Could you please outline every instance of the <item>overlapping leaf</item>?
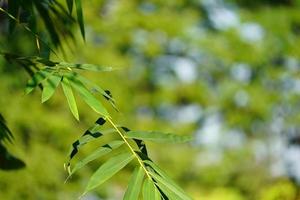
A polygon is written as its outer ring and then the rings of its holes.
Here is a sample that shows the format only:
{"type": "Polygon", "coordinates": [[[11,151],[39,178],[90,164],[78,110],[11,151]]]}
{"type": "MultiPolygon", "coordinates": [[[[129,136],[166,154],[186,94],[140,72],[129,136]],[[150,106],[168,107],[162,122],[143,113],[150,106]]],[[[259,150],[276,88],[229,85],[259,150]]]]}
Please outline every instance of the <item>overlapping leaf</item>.
{"type": "Polygon", "coordinates": [[[142,167],[136,167],[130,180],[128,184],[128,187],[125,193],[123,200],[138,200],[143,181],[145,174],[144,169],[143,171],[142,167]]]}
{"type": "Polygon", "coordinates": [[[49,99],[51,98],[51,97],[54,93],[62,78],[63,77],[57,74],[53,74],[49,76],[48,77],[44,82],[43,80],[43,86],[42,99],[42,103],[43,103],[49,99]]]}
{"type": "Polygon", "coordinates": [[[125,143],[122,141],[116,140],[118,141],[113,141],[97,149],[92,153],[88,156],[82,160],[78,162],[74,165],[74,167],[69,175],[70,176],[90,162],[105,155],[109,153],[115,149],[121,146],[121,145],[125,143]]]}
{"type": "Polygon", "coordinates": [[[123,153],[121,154],[111,158],[106,162],[102,165],[100,167],[92,176],[89,181],[84,193],[85,193],[99,186],[105,182],[109,179],[115,174],[128,164],[129,162],[133,160],[134,156],[133,154],[129,153],[123,153]]]}
{"type": "Polygon", "coordinates": [[[144,163],[151,167],[154,171],[150,170],[149,172],[156,182],[156,183],[159,187],[166,195],[172,199],[192,200],[174,181],[162,170],[154,163],[151,161],[145,160],[144,163]]]}
{"type": "Polygon", "coordinates": [[[169,142],[171,143],[186,142],[190,141],[192,138],[188,136],[181,136],[168,133],[164,133],[156,131],[129,131],[125,133],[125,136],[129,138],[133,138],[138,139],[151,141],[156,142],[164,143],[169,142]]]}

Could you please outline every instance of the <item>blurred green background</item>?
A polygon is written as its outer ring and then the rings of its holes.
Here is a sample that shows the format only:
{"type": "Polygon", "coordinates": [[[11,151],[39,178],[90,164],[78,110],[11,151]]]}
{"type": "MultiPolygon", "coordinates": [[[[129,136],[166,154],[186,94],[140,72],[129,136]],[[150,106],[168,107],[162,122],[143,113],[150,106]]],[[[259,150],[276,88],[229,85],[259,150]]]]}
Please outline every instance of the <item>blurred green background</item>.
{"type": "MultiPolygon", "coordinates": [[[[292,0],[150,0],[91,0],[83,2],[86,30],[86,43],[83,42],[78,29],[76,46],[65,39],[65,55],[59,54],[71,62],[92,63],[116,68],[116,71],[104,73],[84,73],[92,80],[101,86],[110,90],[116,100],[121,113],[110,110],[115,121],[135,130],[156,130],[194,136],[195,140],[189,144],[163,145],[148,144],[151,157],[196,200],[300,200],[300,194],[300,49],[300,1],[292,0]]],[[[39,103],[41,92],[37,90],[32,95],[24,96],[24,87],[29,76],[23,71],[6,62],[0,56],[0,111],[4,116],[15,138],[14,144],[5,144],[11,152],[26,163],[25,169],[9,171],[0,171],[0,199],[14,200],[33,199],[78,199],[93,171],[101,164],[101,160],[84,168],[68,182],[63,184],[67,174],[63,168],[71,144],[99,117],[78,99],[81,120],[79,123],[71,116],[60,88],[52,99],[44,104],[39,103]]],[[[83,198],[87,200],[117,200],[122,198],[132,169],[128,167],[103,186],[83,198]]],[[[0,48],[17,51],[22,54],[31,55],[35,50],[35,46],[30,35],[19,26],[9,41],[2,31],[7,24],[2,19],[0,14],[0,48]]],[[[78,157],[82,159],[93,147],[91,146],[83,149],[78,157]]]]}

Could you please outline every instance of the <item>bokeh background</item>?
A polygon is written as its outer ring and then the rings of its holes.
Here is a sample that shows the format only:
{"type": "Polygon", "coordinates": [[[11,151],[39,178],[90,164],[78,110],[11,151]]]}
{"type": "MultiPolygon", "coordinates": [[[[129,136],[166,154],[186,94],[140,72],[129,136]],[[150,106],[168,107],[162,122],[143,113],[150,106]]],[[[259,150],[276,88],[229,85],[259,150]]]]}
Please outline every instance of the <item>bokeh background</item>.
{"type": "MultiPolygon", "coordinates": [[[[120,0],[91,0],[83,2],[86,30],[86,43],[83,42],[78,29],[76,46],[65,40],[65,55],[61,54],[66,60],[73,62],[92,63],[117,68],[112,72],[84,74],[101,86],[110,90],[117,102],[120,113],[110,110],[116,122],[137,130],[156,130],[194,136],[195,140],[189,144],[162,145],[148,144],[151,157],[196,200],[300,200],[300,194],[300,55],[300,1],[293,0],[120,0]]],[[[14,144],[6,144],[9,151],[26,162],[26,167],[20,170],[0,171],[0,199],[14,200],[33,199],[77,199],[82,192],[91,174],[101,164],[101,160],[84,168],[68,182],[63,184],[67,174],[63,168],[71,144],[99,117],[82,102],[78,100],[81,118],[80,124],[71,116],[60,88],[52,99],[44,104],[39,103],[41,92],[37,90],[32,95],[24,96],[24,87],[28,78],[26,72],[14,67],[0,56],[0,109],[15,137],[14,144]]],[[[122,198],[132,169],[128,167],[103,186],[88,194],[84,199],[95,200],[117,200],[122,198]]],[[[31,43],[30,36],[19,27],[10,41],[0,34],[0,46],[5,49],[12,49],[26,55],[31,55],[36,45],[31,43]]],[[[78,158],[88,155],[92,147],[86,147],[78,158]]],[[[5,23],[1,21],[0,29],[4,29],[5,23]]]]}

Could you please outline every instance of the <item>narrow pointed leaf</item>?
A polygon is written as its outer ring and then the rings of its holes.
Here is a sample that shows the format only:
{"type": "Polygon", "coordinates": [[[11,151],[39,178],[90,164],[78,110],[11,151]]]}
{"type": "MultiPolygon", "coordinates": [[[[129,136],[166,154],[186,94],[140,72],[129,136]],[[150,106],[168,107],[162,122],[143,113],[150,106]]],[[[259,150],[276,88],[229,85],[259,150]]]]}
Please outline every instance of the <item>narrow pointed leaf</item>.
{"type": "Polygon", "coordinates": [[[129,182],[128,187],[125,193],[123,200],[138,200],[139,195],[142,185],[145,173],[142,167],[136,167],[132,176],[129,182]]]}
{"type": "Polygon", "coordinates": [[[69,154],[69,160],[67,164],[67,166],[69,166],[72,159],[78,152],[81,147],[90,142],[94,141],[100,137],[106,134],[116,132],[116,130],[114,129],[101,130],[99,129],[99,125],[96,125],[96,126],[86,131],[79,139],[74,142],[73,141],[72,147],[69,154]]]}
{"type": "Polygon", "coordinates": [[[83,167],[90,162],[103,156],[109,153],[115,149],[121,146],[121,145],[125,143],[122,141],[118,141],[118,140],[107,144],[97,149],[92,153],[88,156],[82,160],[76,163],[70,175],[74,174],[75,172],[83,167]]]}
{"type": "Polygon", "coordinates": [[[63,78],[62,83],[62,85],[63,91],[65,95],[70,109],[74,117],[78,120],[79,120],[79,116],[76,102],[71,86],[68,80],[69,79],[63,78]]]}
{"type": "Polygon", "coordinates": [[[105,182],[109,179],[115,174],[128,164],[134,157],[134,155],[130,153],[125,153],[118,155],[110,159],[105,163],[94,173],[90,179],[88,184],[86,188],[84,193],[85,193],[99,186],[105,182]]]}
{"type": "Polygon", "coordinates": [[[91,64],[78,64],[62,62],[57,65],[63,67],[68,67],[78,69],[91,71],[98,72],[106,72],[111,71],[114,69],[111,67],[102,66],[91,64]]]}
{"type": "Polygon", "coordinates": [[[58,75],[55,74],[50,76],[47,78],[48,79],[44,81],[42,85],[43,85],[42,99],[42,103],[43,103],[49,99],[51,98],[60,82],[62,77],[58,75]]]}
{"type": "Polygon", "coordinates": [[[100,114],[105,117],[108,117],[109,115],[109,114],[100,101],[90,93],[90,92],[79,80],[69,79],[73,88],[77,91],[85,102],[96,112],[100,114]]]}
{"type": "Polygon", "coordinates": [[[150,171],[149,170],[150,175],[155,179],[159,188],[163,190],[163,192],[167,194],[169,196],[171,195],[177,198],[170,198],[173,199],[178,199],[187,200],[191,200],[191,198],[184,192],[182,188],[181,188],[164,172],[158,166],[152,162],[147,160],[146,160],[143,162],[153,168],[155,171],[156,172],[150,171]]]}
{"type": "Polygon", "coordinates": [[[159,192],[151,179],[147,178],[144,182],[143,187],[143,200],[159,200],[161,199],[160,196],[159,192]]]}
{"type": "Polygon", "coordinates": [[[39,70],[41,71],[36,72],[32,77],[27,83],[25,90],[25,94],[29,94],[32,91],[44,80],[49,76],[52,74],[48,71],[44,70],[39,70]]]}
{"type": "Polygon", "coordinates": [[[131,138],[143,140],[154,141],[152,142],[168,143],[166,142],[173,143],[186,142],[191,140],[192,138],[189,136],[181,136],[168,133],[164,133],[155,131],[128,131],[130,132],[126,132],[125,135],[126,137],[131,138]]]}
{"type": "Polygon", "coordinates": [[[0,112],[0,142],[4,140],[6,140],[10,142],[12,142],[13,136],[11,132],[8,127],[7,128],[6,122],[4,118],[1,114],[0,112]]]}
{"type": "Polygon", "coordinates": [[[69,73],[65,75],[71,79],[77,80],[76,79],[80,81],[85,85],[88,87],[90,87],[97,92],[101,93],[105,98],[107,98],[113,102],[114,102],[114,100],[111,96],[106,93],[104,89],[103,89],[99,86],[92,82],[88,79],[83,76],[82,76],[79,74],[72,72],[74,73],[69,73]]]}
{"type": "Polygon", "coordinates": [[[72,14],[73,6],[73,0],[66,0],[68,8],[70,14],[72,14]]]}
{"type": "Polygon", "coordinates": [[[85,34],[84,21],[83,17],[82,8],[81,0],[75,0],[76,10],[78,23],[79,23],[81,34],[84,40],[85,40],[85,34]]]}

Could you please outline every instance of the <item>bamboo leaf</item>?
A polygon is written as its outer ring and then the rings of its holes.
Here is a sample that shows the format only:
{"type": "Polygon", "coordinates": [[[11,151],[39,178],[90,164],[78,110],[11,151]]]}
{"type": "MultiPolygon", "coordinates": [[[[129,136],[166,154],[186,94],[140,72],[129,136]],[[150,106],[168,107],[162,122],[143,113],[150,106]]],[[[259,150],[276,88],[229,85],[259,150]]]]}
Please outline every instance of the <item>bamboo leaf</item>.
{"type": "Polygon", "coordinates": [[[136,167],[131,178],[129,182],[128,187],[125,193],[123,200],[138,200],[139,195],[143,180],[145,174],[143,169],[140,167],[136,167]]]}
{"type": "Polygon", "coordinates": [[[92,176],[86,188],[84,193],[85,193],[99,186],[109,179],[115,174],[128,164],[134,157],[134,155],[130,153],[124,153],[119,155],[118,155],[110,159],[99,168],[92,176]]]}
{"type": "Polygon", "coordinates": [[[68,8],[70,14],[72,14],[73,6],[73,0],[66,0],[68,8]]]}
{"type": "Polygon", "coordinates": [[[147,140],[155,142],[166,143],[166,142],[173,143],[186,142],[191,140],[192,138],[189,136],[181,136],[168,133],[164,133],[155,131],[129,131],[125,133],[125,135],[126,137],[131,138],[143,140],[147,140]]]}
{"type": "Polygon", "coordinates": [[[108,67],[102,66],[91,64],[78,64],[62,62],[58,64],[58,66],[67,67],[83,70],[87,70],[97,72],[105,72],[112,71],[113,69],[112,67],[108,67]]]}
{"type": "Polygon", "coordinates": [[[54,74],[50,76],[44,81],[43,86],[42,99],[42,103],[43,103],[49,99],[51,98],[60,82],[62,78],[61,76],[54,74]]]}
{"type": "Polygon", "coordinates": [[[163,192],[167,194],[167,196],[172,197],[174,197],[170,199],[178,199],[187,200],[191,200],[191,199],[172,179],[155,164],[153,162],[146,160],[145,159],[144,163],[150,166],[155,171],[149,171],[150,174],[155,180],[156,181],[159,188],[163,190],[163,192]]]}
{"type": "Polygon", "coordinates": [[[159,200],[161,199],[160,194],[156,187],[151,179],[147,178],[144,182],[143,187],[143,199],[146,200],[159,200]]]}
{"type": "MultiPolygon", "coordinates": [[[[9,1],[8,6],[8,13],[12,15],[15,19],[18,19],[19,18],[19,14],[20,2],[17,0],[13,0],[15,1],[9,1]]],[[[9,34],[12,34],[16,26],[16,20],[15,20],[11,18],[9,18],[9,34]]]]}
{"type": "Polygon", "coordinates": [[[82,10],[81,0],[75,0],[76,10],[77,14],[77,18],[80,28],[81,34],[84,40],[85,40],[85,33],[84,22],[82,10]]]}
{"type": "Polygon", "coordinates": [[[118,140],[107,144],[99,148],[92,153],[88,156],[82,160],[76,163],[72,171],[71,172],[70,176],[90,162],[105,155],[109,153],[115,149],[121,146],[121,145],[125,143],[122,141],[118,141],[118,140]]]}
{"type": "Polygon", "coordinates": [[[70,83],[68,80],[69,79],[63,78],[62,83],[62,85],[63,91],[65,95],[70,109],[74,117],[78,120],[79,120],[79,116],[76,102],[70,83]]]}
{"type": "Polygon", "coordinates": [[[37,72],[32,76],[32,77],[27,83],[25,90],[25,94],[29,94],[31,92],[44,80],[52,74],[49,71],[45,70],[41,70],[37,72]]]}
{"type": "Polygon", "coordinates": [[[72,159],[78,152],[81,147],[88,143],[93,141],[102,136],[106,134],[115,132],[116,131],[115,129],[99,130],[99,126],[97,124],[95,127],[91,128],[91,129],[86,131],[79,139],[74,142],[73,141],[72,147],[69,154],[69,160],[67,164],[67,166],[69,166],[72,159]]]}
{"type": "Polygon", "coordinates": [[[82,83],[82,82],[76,79],[69,79],[73,88],[77,91],[85,102],[96,112],[100,114],[105,117],[108,117],[109,115],[109,114],[100,101],[93,96],[89,91],[82,83]]]}
{"type": "Polygon", "coordinates": [[[4,118],[1,114],[0,112],[0,141],[6,140],[10,142],[12,142],[13,136],[11,132],[8,127],[7,128],[6,122],[4,118]]]}

